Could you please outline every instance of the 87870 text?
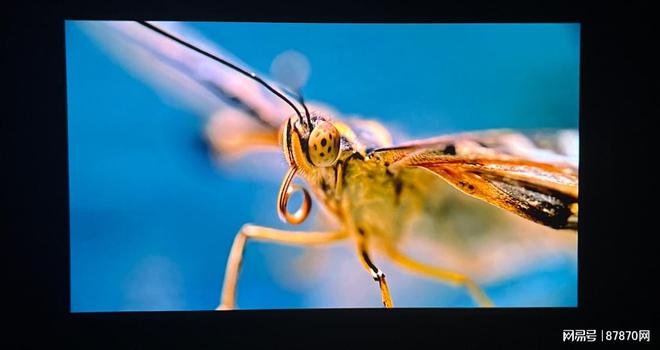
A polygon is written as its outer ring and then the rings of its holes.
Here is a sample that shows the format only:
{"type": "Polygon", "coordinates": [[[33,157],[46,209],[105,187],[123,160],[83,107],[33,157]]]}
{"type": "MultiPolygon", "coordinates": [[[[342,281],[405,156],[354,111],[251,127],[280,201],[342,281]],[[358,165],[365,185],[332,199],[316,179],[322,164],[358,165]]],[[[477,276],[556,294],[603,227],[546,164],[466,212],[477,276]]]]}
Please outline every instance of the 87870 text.
{"type": "Polygon", "coordinates": [[[602,342],[607,341],[627,341],[650,342],[650,330],[601,330],[599,335],[596,329],[569,329],[567,330],[563,330],[562,341],[565,342],[594,342],[598,340],[602,342]]]}
{"type": "Polygon", "coordinates": [[[650,330],[605,330],[602,335],[602,341],[640,341],[650,342],[650,330]]]}

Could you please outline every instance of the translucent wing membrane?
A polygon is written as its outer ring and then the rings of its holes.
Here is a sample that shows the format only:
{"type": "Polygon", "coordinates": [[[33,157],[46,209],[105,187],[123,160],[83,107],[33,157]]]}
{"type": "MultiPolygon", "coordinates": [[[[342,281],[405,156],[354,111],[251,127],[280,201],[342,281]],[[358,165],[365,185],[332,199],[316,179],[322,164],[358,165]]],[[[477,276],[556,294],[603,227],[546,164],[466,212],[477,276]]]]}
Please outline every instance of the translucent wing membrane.
{"type": "Polygon", "coordinates": [[[577,229],[578,197],[577,132],[570,130],[533,132],[525,134],[506,130],[481,132],[445,136],[403,144],[395,147],[377,149],[368,156],[379,159],[389,166],[390,171],[401,171],[408,167],[420,167],[435,173],[463,192],[533,221],[555,228],[577,229]]]}
{"type": "MultiPolygon", "coordinates": [[[[86,21],[79,22],[83,29],[96,39],[106,49],[123,64],[149,83],[195,112],[203,116],[210,116],[222,108],[229,107],[236,108],[249,115],[258,115],[266,122],[272,125],[279,125],[292,111],[290,107],[255,82],[231,69],[136,22],[122,21],[86,21]]],[[[232,63],[248,71],[253,71],[237,59],[216,46],[204,40],[192,30],[177,23],[159,22],[150,23],[208,52],[232,63]]]]}
{"type": "MultiPolygon", "coordinates": [[[[98,43],[131,72],[155,88],[167,101],[184,107],[207,120],[206,136],[216,152],[221,156],[230,157],[257,149],[269,149],[276,150],[278,126],[295,111],[286,103],[255,81],[218,62],[136,22],[124,21],[83,21],[77,23],[98,43]]],[[[178,23],[162,22],[148,22],[160,29],[249,72],[253,70],[217,46],[205,40],[193,30],[178,23]]],[[[275,84],[268,80],[268,84],[279,91],[275,84]]],[[[298,102],[292,101],[298,108],[298,102]]]]}

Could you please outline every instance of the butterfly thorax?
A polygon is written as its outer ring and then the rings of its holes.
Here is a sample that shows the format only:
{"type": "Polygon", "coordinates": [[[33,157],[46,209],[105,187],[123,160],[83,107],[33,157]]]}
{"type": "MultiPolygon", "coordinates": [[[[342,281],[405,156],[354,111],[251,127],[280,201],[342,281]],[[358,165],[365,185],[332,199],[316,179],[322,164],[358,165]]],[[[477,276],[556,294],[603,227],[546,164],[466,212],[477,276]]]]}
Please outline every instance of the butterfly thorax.
{"type": "MultiPolygon", "coordinates": [[[[380,177],[376,174],[384,174],[386,169],[381,163],[367,161],[368,152],[372,149],[389,145],[391,139],[385,128],[376,122],[360,120],[342,120],[332,119],[315,111],[311,111],[308,121],[296,115],[290,117],[280,131],[280,137],[286,159],[289,163],[306,182],[319,203],[323,205],[330,213],[342,222],[352,215],[341,208],[342,203],[352,199],[345,197],[351,192],[344,192],[344,187],[360,183],[366,186],[372,186],[378,182],[364,181],[373,178],[380,177]],[[357,180],[354,176],[358,169],[362,175],[357,180]],[[346,170],[350,166],[350,176],[346,177],[346,170]]],[[[391,182],[394,178],[382,178],[380,182],[391,182]]]]}

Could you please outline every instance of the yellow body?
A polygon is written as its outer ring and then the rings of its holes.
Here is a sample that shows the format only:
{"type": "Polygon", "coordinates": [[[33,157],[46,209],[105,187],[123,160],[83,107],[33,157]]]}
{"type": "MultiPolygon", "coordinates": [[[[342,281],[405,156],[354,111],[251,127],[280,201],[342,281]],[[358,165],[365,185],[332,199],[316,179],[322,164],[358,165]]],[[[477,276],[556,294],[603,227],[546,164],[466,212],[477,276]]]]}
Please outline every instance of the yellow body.
{"type": "MultiPolygon", "coordinates": [[[[381,251],[405,244],[410,237],[428,239],[452,254],[437,260],[442,261],[455,271],[482,275],[484,268],[467,268],[465,261],[476,261],[483,252],[483,247],[495,242],[520,241],[522,236],[516,230],[552,232],[519,218],[496,207],[460,192],[434,173],[423,168],[415,167],[394,170],[383,158],[369,157],[366,148],[346,124],[335,121],[337,127],[356,148],[341,156],[341,171],[334,167],[315,168],[302,166],[306,170],[301,172],[318,203],[350,234],[357,234],[358,229],[369,238],[370,246],[381,251]]],[[[390,135],[383,135],[386,129],[372,121],[367,125],[372,134],[378,133],[379,139],[388,140],[390,135]]],[[[575,235],[567,234],[569,240],[575,241],[575,235]]],[[[533,233],[522,233],[528,235],[531,240],[533,233]]],[[[376,146],[389,146],[386,142],[376,146]]],[[[304,157],[301,152],[297,158],[304,157]]]]}

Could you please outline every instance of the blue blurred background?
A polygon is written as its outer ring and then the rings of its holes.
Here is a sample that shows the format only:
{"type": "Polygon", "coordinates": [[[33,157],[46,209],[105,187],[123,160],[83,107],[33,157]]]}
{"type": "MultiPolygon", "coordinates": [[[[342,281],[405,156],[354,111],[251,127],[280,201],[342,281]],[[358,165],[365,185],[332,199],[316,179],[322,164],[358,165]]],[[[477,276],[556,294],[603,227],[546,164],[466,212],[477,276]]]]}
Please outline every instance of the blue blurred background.
{"type": "MultiPolygon", "coordinates": [[[[226,260],[235,234],[246,221],[282,228],[275,211],[276,194],[285,168],[270,180],[259,177],[244,177],[214,167],[202,138],[203,120],[188,111],[165,104],[152,88],[128,73],[82,32],[75,22],[66,21],[71,252],[71,308],[73,312],[140,310],[202,310],[217,307],[226,260]]],[[[326,102],[341,111],[376,118],[410,136],[421,137],[466,130],[496,128],[578,127],[579,91],[579,24],[450,24],[428,25],[216,23],[188,23],[192,27],[260,72],[267,72],[274,57],[290,48],[305,54],[311,65],[311,76],[304,90],[307,98],[326,102]]],[[[338,307],[319,298],[313,282],[293,287],[273,282],[277,260],[301,256],[300,248],[250,244],[244,263],[238,302],[242,308],[338,307]]],[[[488,287],[487,291],[499,306],[575,306],[577,302],[577,270],[574,259],[555,261],[528,274],[488,287]],[[564,289],[559,299],[537,301],[533,292],[549,287],[564,289]]],[[[451,287],[440,305],[472,306],[469,296],[451,287]]],[[[370,304],[356,306],[379,306],[378,297],[370,304]]],[[[357,260],[347,261],[360,270],[357,260]]]]}

